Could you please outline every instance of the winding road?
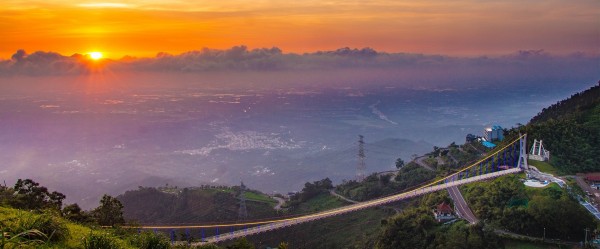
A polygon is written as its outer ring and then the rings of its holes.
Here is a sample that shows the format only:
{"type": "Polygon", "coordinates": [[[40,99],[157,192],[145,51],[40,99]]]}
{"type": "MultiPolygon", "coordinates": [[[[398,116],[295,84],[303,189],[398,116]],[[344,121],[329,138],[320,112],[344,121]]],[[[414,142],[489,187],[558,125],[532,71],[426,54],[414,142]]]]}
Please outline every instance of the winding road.
{"type": "Polygon", "coordinates": [[[454,203],[455,209],[460,217],[461,217],[468,221],[469,223],[474,224],[478,222],[479,221],[472,211],[469,207],[460,191],[457,186],[452,186],[447,189],[450,196],[453,199],[454,203]]]}
{"type": "MultiPolygon", "coordinates": [[[[454,203],[455,209],[459,216],[463,218],[469,222],[469,223],[474,224],[478,222],[477,218],[469,207],[457,186],[452,186],[447,188],[448,192],[454,203]]],[[[422,161],[427,157],[425,156],[421,156],[414,161],[419,165],[430,170],[434,169],[422,161]]],[[[454,176],[452,180],[456,180],[456,176],[454,176]]]]}
{"type": "Polygon", "coordinates": [[[341,195],[336,192],[335,193],[335,189],[332,189],[328,192],[330,192],[330,194],[343,200],[350,203],[354,203],[355,204],[360,202],[353,200],[352,200],[345,197],[341,195]]]}
{"type": "Polygon", "coordinates": [[[285,204],[285,199],[278,197],[274,196],[275,197],[271,197],[279,202],[278,203],[274,208],[276,210],[280,210],[283,204],[285,204]]]}

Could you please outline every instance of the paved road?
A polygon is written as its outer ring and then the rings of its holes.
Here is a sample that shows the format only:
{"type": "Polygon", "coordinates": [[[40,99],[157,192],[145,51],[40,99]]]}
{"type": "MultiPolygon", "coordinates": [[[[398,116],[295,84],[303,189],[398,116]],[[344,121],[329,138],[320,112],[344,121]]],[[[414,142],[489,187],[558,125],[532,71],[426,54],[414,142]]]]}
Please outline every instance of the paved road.
{"type": "Polygon", "coordinates": [[[447,189],[451,198],[453,199],[455,207],[455,210],[458,212],[459,216],[463,218],[469,222],[469,223],[474,224],[478,222],[479,221],[472,211],[469,207],[460,191],[457,186],[452,186],[447,189]]]}
{"type": "MultiPolygon", "coordinates": [[[[575,178],[576,182],[582,189],[583,190],[588,192],[592,194],[592,196],[590,196],[591,201],[596,203],[600,203],[600,198],[595,194],[599,192],[599,191],[593,188],[589,185],[587,184],[583,178],[585,176],[581,175],[575,175],[577,176],[572,176],[575,178]]],[[[579,203],[584,206],[584,207],[598,219],[600,219],[600,213],[593,203],[589,203],[589,202],[584,201],[579,203]]]]}
{"type": "Polygon", "coordinates": [[[278,201],[278,204],[273,208],[276,210],[280,210],[282,206],[285,202],[285,199],[278,197],[274,196],[273,198],[278,201]]]}
{"type": "Polygon", "coordinates": [[[349,199],[344,196],[341,195],[334,191],[336,190],[332,189],[328,192],[330,192],[330,194],[343,200],[350,203],[360,203],[357,201],[349,199]]]}
{"type": "Polygon", "coordinates": [[[577,184],[581,187],[581,189],[590,193],[593,195],[592,198],[595,202],[600,203],[600,198],[595,195],[596,193],[600,193],[600,191],[597,190],[593,188],[585,182],[584,177],[584,175],[578,175],[574,176],[575,179],[577,184]]]}
{"type": "Polygon", "coordinates": [[[600,220],[600,213],[593,205],[589,203],[584,201],[585,202],[581,202],[581,206],[582,205],[591,213],[598,219],[600,220]]]}
{"type": "Polygon", "coordinates": [[[434,171],[434,169],[423,161],[423,160],[427,158],[429,156],[420,156],[422,157],[417,157],[414,161],[419,165],[422,167],[423,167],[432,171],[434,171]]]}
{"type": "Polygon", "coordinates": [[[543,181],[544,180],[551,182],[554,182],[560,185],[560,187],[564,188],[566,184],[567,183],[563,180],[551,174],[542,172],[538,170],[535,166],[529,165],[529,170],[527,173],[532,177],[543,181]]]}
{"type": "MultiPolygon", "coordinates": [[[[457,186],[453,186],[448,188],[448,192],[454,203],[456,211],[458,212],[458,215],[468,221],[469,223],[474,224],[478,222],[477,218],[469,207],[457,186]]],[[[427,157],[423,156],[418,158],[414,161],[421,166],[430,170],[434,170],[422,161],[427,157]]],[[[453,180],[457,179],[454,175],[453,180]]]]}

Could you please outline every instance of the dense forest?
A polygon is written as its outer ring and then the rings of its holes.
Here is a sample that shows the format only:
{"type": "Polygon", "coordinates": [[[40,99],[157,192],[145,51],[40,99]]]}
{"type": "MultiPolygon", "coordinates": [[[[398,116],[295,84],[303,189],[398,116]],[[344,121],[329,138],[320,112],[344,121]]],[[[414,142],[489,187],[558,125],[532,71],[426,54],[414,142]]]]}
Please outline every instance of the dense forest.
{"type": "Polygon", "coordinates": [[[600,82],[599,80],[598,85],[594,86],[589,89],[579,93],[574,94],[568,98],[560,101],[546,108],[544,108],[535,116],[530,120],[530,124],[535,124],[540,123],[554,119],[554,120],[561,119],[569,118],[570,116],[579,112],[583,112],[600,103],[600,82]]]}
{"type": "Polygon", "coordinates": [[[600,155],[599,151],[600,139],[600,84],[585,91],[573,95],[568,99],[559,102],[549,107],[544,109],[536,116],[531,121],[528,125],[519,128],[520,132],[528,134],[528,144],[532,144],[533,139],[542,139],[544,143],[545,148],[551,152],[551,163],[560,169],[564,173],[570,174],[580,172],[600,171],[600,155]]]}

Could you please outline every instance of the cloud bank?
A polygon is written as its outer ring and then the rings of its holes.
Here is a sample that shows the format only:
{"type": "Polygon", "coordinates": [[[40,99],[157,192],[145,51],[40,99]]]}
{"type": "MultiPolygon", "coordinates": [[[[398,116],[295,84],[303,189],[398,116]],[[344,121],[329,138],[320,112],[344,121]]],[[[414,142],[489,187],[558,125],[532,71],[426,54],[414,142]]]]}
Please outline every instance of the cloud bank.
{"type": "Polygon", "coordinates": [[[236,46],[229,49],[221,50],[204,48],[198,51],[192,51],[176,55],[165,53],[158,53],[155,57],[147,58],[126,57],[116,60],[93,61],[86,56],[78,54],[67,56],[52,52],[36,52],[29,54],[22,50],[16,51],[9,60],[0,61],[0,76],[17,76],[74,75],[91,74],[101,71],[135,73],[150,72],[154,73],[159,72],[197,74],[220,73],[226,74],[253,73],[263,74],[272,72],[287,74],[301,74],[309,73],[333,74],[339,72],[346,72],[350,75],[365,75],[364,79],[372,78],[380,81],[409,80],[417,77],[423,80],[436,80],[443,79],[448,82],[479,78],[488,80],[499,79],[517,79],[540,78],[578,80],[600,78],[600,56],[581,53],[574,53],[567,55],[554,55],[543,50],[524,50],[501,56],[460,57],[406,53],[393,53],[379,52],[370,48],[342,48],[335,50],[300,54],[285,53],[278,47],[249,49],[245,46],[236,46]]]}

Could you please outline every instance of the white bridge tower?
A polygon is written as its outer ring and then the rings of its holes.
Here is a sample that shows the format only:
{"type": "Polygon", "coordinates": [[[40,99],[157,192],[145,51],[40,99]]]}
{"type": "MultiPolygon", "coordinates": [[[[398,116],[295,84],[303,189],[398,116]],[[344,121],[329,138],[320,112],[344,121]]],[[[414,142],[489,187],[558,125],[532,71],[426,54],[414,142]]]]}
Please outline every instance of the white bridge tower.
{"type": "Polygon", "coordinates": [[[524,170],[528,170],[527,155],[526,144],[527,138],[527,134],[526,134],[522,136],[519,141],[520,146],[520,150],[518,162],[518,167],[523,169],[524,170]]]}
{"type": "Polygon", "coordinates": [[[548,161],[550,158],[550,152],[543,147],[543,143],[542,140],[540,140],[534,139],[534,143],[532,147],[531,148],[530,153],[528,157],[530,159],[540,161],[548,161]]]}

